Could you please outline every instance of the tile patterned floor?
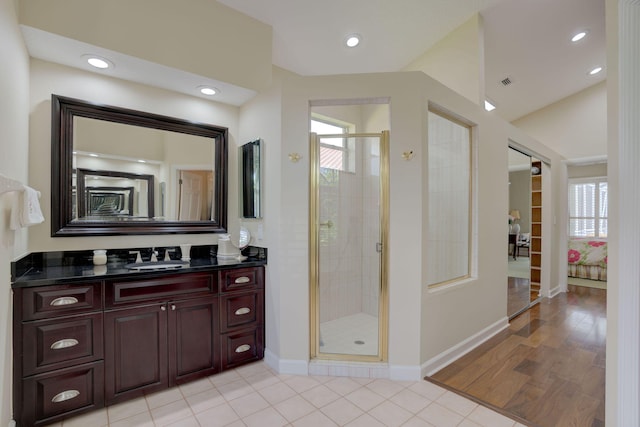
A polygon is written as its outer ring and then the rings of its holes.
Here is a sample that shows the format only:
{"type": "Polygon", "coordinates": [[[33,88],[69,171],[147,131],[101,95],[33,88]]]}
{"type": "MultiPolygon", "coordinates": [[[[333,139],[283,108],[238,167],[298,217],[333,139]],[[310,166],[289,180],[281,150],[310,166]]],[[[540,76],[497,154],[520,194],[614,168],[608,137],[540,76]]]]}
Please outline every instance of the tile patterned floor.
{"type": "Polygon", "coordinates": [[[274,372],[262,361],[251,364],[178,387],[73,418],[50,426],[61,427],[207,427],[228,426],[233,427],[252,426],[327,427],[333,426],[366,427],[400,426],[411,427],[525,427],[514,421],[462,397],[428,382],[402,382],[380,379],[346,377],[281,375],[274,372]]]}

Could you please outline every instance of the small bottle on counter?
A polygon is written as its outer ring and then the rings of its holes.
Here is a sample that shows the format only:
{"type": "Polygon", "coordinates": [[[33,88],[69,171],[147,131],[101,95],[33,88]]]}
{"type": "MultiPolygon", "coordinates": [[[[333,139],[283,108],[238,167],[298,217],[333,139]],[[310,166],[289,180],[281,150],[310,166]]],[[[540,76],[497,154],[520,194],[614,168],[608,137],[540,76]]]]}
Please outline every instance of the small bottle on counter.
{"type": "Polygon", "coordinates": [[[94,250],[93,253],[93,264],[96,265],[104,265],[107,263],[107,259],[106,250],[94,250]]]}

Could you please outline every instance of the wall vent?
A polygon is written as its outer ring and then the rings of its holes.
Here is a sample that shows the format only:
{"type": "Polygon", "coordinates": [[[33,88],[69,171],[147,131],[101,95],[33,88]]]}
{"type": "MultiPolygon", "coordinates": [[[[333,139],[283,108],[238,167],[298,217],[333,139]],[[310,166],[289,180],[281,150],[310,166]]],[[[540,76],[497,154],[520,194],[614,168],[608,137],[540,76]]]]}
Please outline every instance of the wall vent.
{"type": "Polygon", "coordinates": [[[507,86],[511,84],[512,82],[511,78],[509,77],[505,77],[505,78],[501,80],[501,82],[503,86],[507,86]]]}

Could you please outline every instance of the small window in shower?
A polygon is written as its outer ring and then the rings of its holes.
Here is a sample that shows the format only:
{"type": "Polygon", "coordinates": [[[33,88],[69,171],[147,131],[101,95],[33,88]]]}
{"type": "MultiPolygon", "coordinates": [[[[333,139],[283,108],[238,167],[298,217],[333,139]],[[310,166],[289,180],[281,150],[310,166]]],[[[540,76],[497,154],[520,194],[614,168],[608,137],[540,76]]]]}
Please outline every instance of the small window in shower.
{"type": "MultiPolygon", "coordinates": [[[[324,138],[320,137],[320,167],[326,169],[355,173],[355,145],[352,139],[346,138],[324,138]]],[[[352,125],[327,118],[322,118],[316,116],[311,119],[311,132],[321,135],[338,135],[347,134],[352,125]]]]}

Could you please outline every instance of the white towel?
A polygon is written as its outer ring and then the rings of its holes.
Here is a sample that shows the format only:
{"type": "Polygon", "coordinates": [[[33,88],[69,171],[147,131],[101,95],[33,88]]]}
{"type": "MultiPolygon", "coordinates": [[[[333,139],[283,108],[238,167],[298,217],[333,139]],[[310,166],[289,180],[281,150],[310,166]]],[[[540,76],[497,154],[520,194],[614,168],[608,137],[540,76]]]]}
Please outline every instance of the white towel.
{"type": "Polygon", "coordinates": [[[27,227],[36,224],[42,223],[44,219],[39,202],[39,192],[34,189],[27,186],[24,186],[23,190],[17,193],[14,197],[14,203],[11,211],[10,226],[11,230],[16,230],[21,227],[27,227]]]}

